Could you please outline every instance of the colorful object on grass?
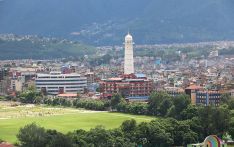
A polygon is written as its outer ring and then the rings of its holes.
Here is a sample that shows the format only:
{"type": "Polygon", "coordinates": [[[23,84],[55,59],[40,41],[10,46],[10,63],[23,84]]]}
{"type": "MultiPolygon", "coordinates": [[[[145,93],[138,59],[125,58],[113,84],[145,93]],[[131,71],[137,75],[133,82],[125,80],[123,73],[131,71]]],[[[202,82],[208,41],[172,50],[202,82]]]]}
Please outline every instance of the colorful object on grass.
{"type": "Polygon", "coordinates": [[[205,147],[221,147],[222,141],[223,140],[219,139],[216,135],[211,135],[207,137],[204,142],[205,147]]]}

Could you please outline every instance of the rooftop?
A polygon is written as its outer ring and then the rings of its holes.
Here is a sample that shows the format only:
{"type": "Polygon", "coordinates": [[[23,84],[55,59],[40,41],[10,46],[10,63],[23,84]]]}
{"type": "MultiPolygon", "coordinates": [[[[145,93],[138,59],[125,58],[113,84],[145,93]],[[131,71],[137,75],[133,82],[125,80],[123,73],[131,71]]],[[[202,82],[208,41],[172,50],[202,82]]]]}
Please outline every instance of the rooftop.
{"type": "Polygon", "coordinates": [[[60,94],[57,96],[62,97],[77,97],[77,94],[60,94]]]}
{"type": "Polygon", "coordinates": [[[144,74],[138,73],[140,74],[135,74],[137,78],[146,78],[146,75],[144,74]]]}
{"type": "Polygon", "coordinates": [[[124,79],[122,78],[110,78],[107,80],[114,81],[120,81],[124,79]]]}
{"type": "Polygon", "coordinates": [[[189,89],[194,90],[201,89],[202,89],[202,87],[195,85],[191,85],[185,89],[189,89]]]}

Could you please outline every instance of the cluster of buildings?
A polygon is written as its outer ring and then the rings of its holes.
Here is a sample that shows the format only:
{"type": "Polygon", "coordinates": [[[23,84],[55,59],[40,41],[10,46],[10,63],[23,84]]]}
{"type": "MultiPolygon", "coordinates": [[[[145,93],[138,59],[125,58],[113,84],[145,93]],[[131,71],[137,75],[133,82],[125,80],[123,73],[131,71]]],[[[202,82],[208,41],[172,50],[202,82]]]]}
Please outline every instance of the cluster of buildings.
{"type": "Polygon", "coordinates": [[[1,95],[8,95],[15,96],[18,92],[22,92],[32,86],[35,87],[38,92],[42,92],[45,95],[53,95],[55,96],[61,94],[70,94],[71,97],[78,94],[83,94],[88,87],[88,82],[92,82],[93,78],[90,73],[86,75],[81,75],[77,73],[73,72],[66,72],[66,73],[63,71],[64,67],[61,67],[60,72],[59,70],[55,71],[53,71],[41,68],[37,66],[33,67],[29,67],[3,68],[0,71],[1,79],[0,81],[1,85],[0,89],[1,91],[1,95]]]}
{"type": "Polygon", "coordinates": [[[133,39],[129,32],[125,38],[125,45],[124,66],[124,73],[118,77],[101,80],[100,84],[101,98],[107,98],[112,97],[113,94],[118,93],[123,95],[126,99],[131,101],[134,100],[139,100],[143,101],[148,99],[150,94],[153,90],[153,81],[148,79],[147,78],[144,74],[135,74],[134,69],[133,48],[133,39]]]}
{"type": "MultiPolygon", "coordinates": [[[[212,51],[207,59],[201,58],[202,59],[190,58],[178,51],[174,55],[180,59],[178,60],[169,62],[164,60],[159,56],[133,56],[134,43],[131,34],[126,34],[124,45],[124,57],[112,58],[109,62],[109,64],[92,66],[86,58],[86,56],[83,61],[68,61],[64,62],[62,59],[50,60],[25,60],[3,61],[0,64],[0,95],[10,95],[14,96],[18,92],[22,92],[28,88],[28,87],[35,86],[36,90],[41,92],[46,95],[50,95],[64,97],[76,97],[78,93],[84,97],[101,98],[110,98],[114,94],[118,93],[123,95],[128,101],[147,101],[150,95],[154,91],[164,91],[172,96],[176,96],[184,93],[190,95],[192,104],[215,105],[219,105],[222,93],[230,93],[233,97],[234,93],[234,56],[219,56],[218,51],[212,51]]],[[[122,52],[121,47],[105,47],[98,50],[97,57],[107,54],[116,49],[116,54],[122,52]]],[[[198,47],[204,45],[199,43],[198,47]]]]}
{"type": "Polygon", "coordinates": [[[202,61],[198,62],[194,61],[189,61],[192,63],[177,63],[171,64],[166,67],[162,67],[166,65],[161,64],[161,58],[145,57],[135,57],[135,64],[137,68],[134,68],[133,53],[133,43],[132,36],[128,34],[125,38],[125,48],[124,63],[123,65],[124,69],[124,73],[120,73],[114,78],[106,78],[100,82],[101,94],[101,98],[107,98],[112,96],[113,94],[118,93],[122,94],[127,100],[134,101],[147,101],[150,94],[154,91],[165,91],[170,95],[174,97],[180,94],[186,94],[190,96],[192,104],[212,105],[219,106],[221,99],[221,95],[224,93],[228,93],[233,94],[233,90],[228,90],[223,87],[229,82],[233,86],[233,75],[234,68],[233,63],[228,59],[221,64],[216,57],[218,56],[217,50],[210,54],[211,58],[216,58],[210,60],[209,63],[213,63],[208,67],[208,61],[202,61]],[[138,73],[147,73],[145,74],[135,74],[135,70],[138,73]],[[213,66],[216,62],[220,66],[213,66]],[[214,85],[217,84],[216,88],[209,85],[214,85]]]}

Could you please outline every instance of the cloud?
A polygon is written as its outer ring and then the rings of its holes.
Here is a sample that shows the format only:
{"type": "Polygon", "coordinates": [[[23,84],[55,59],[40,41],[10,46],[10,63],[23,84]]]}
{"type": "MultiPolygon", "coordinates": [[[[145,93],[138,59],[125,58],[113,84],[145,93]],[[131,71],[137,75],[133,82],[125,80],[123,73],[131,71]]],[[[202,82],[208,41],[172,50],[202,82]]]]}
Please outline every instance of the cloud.
{"type": "Polygon", "coordinates": [[[73,35],[77,36],[80,35],[80,32],[73,32],[69,34],[73,35]]]}

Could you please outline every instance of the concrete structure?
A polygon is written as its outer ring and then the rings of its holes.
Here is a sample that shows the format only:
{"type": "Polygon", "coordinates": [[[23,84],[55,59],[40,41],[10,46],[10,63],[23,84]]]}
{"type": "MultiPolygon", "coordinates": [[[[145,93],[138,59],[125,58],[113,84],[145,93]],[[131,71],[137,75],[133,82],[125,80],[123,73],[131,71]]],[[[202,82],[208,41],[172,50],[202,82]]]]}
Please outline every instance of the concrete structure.
{"type": "Polygon", "coordinates": [[[134,66],[133,51],[133,40],[132,36],[128,33],[125,38],[125,50],[124,65],[124,74],[133,74],[134,72],[134,66]]]}
{"type": "Polygon", "coordinates": [[[196,104],[202,104],[206,106],[210,105],[219,106],[221,98],[221,93],[217,91],[198,91],[196,94],[196,104]]]}
{"type": "Polygon", "coordinates": [[[206,106],[211,105],[219,106],[221,98],[221,92],[217,91],[207,91],[202,88],[202,87],[194,85],[193,85],[189,86],[189,87],[185,89],[185,93],[189,95],[190,95],[191,99],[191,103],[195,105],[197,104],[201,104],[206,106]]]}
{"type": "Polygon", "coordinates": [[[196,98],[196,94],[199,90],[203,90],[203,88],[199,86],[193,85],[190,86],[185,89],[185,93],[189,95],[191,99],[191,103],[194,105],[198,104],[197,103],[196,98]]]}
{"type": "Polygon", "coordinates": [[[94,83],[95,83],[96,76],[95,75],[93,72],[89,72],[85,74],[85,76],[87,79],[87,84],[88,86],[94,83]]]}
{"type": "Polygon", "coordinates": [[[4,78],[8,76],[9,72],[9,69],[5,68],[0,68],[0,83],[3,79],[4,81],[4,78]]]}
{"type": "Polygon", "coordinates": [[[123,95],[127,100],[134,101],[144,101],[148,100],[150,94],[153,90],[153,81],[149,80],[142,74],[132,74],[128,75],[123,75],[122,77],[116,78],[111,78],[104,80],[101,82],[100,83],[100,90],[102,94],[101,95],[102,98],[111,98],[113,94],[118,94],[116,93],[123,95]]]}
{"type": "Polygon", "coordinates": [[[35,82],[37,90],[37,91],[41,91],[46,94],[49,94],[56,95],[65,93],[70,94],[83,93],[85,88],[87,87],[87,78],[85,77],[83,77],[78,74],[61,74],[61,72],[52,72],[49,74],[37,74],[37,76],[35,82]]]}
{"type": "MultiPolygon", "coordinates": [[[[177,96],[185,93],[184,89],[176,87],[166,87],[162,90],[158,90],[160,91],[163,91],[170,95],[170,96],[175,97],[177,96]]],[[[158,91],[157,89],[156,91],[158,91]]]]}
{"type": "Polygon", "coordinates": [[[18,76],[20,77],[12,78],[11,81],[11,90],[15,92],[22,92],[24,87],[25,81],[25,77],[23,76],[18,76]]]}
{"type": "Polygon", "coordinates": [[[4,95],[8,92],[9,88],[10,81],[9,78],[9,69],[7,68],[0,68],[0,95],[4,95]]]}

